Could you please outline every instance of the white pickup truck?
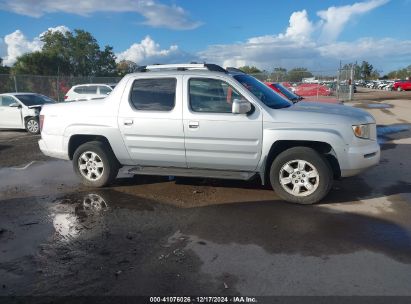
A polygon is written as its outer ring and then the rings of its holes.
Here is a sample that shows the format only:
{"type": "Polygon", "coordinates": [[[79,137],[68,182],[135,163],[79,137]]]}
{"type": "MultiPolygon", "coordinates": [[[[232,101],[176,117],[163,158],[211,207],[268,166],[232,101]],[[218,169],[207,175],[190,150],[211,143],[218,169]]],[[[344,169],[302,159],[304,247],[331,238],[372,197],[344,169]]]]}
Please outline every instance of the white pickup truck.
{"type": "Polygon", "coordinates": [[[238,72],[230,73],[218,66],[209,64],[149,65],[140,72],[125,76],[108,97],[103,100],[49,105],[44,106],[40,114],[41,139],[38,144],[45,155],[73,161],[74,170],[84,184],[95,187],[105,186],[116,178],[119,168],[127,166],[131,173],[156,175],[189,176],[248,180],[257,174],[263,183],[270,183],[277,194],[287,201],[304,204],[311,204],[319,201],[328,193],[335,178],[352,176],[379,162],[380,148],[376,140],[376,124],[374,118],[365,111],[347,106],[305,102],[291,103],[252,76],[238,72]]]}

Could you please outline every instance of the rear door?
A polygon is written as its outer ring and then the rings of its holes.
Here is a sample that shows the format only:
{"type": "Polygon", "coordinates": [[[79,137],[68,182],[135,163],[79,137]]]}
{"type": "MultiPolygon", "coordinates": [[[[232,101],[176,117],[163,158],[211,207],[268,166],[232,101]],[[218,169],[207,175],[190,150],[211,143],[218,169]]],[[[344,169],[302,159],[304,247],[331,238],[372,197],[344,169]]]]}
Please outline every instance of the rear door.
{"type": "Polygon", "coordinates": [[[196,168],[241,171],[255,171],[261,156],[262,140],[262,113],[258,105],[254,105],[251,114],[232,114],[232,103],[234,99],[247,99],[239,93],[241,89],[223,79],[206,77],[184,76],[185,96],[183,115],[187,164],[189,168],[196,168]]]}
{"type": "Polygon", "coordinates": [[[23,124],[21,111],[21,106],[17,107],[10,107],[11,104],[18,103],[13,97],[9,96],[3,96],[0,96],[0,127],[5,128],[24,128],[24,124],[23,124]]]}
{"type": "Polygon", "coordinates": [[[146,77],[130,79],[127,85],[121,101],[118,118],[118,123],[121,130],[124,141],[131,157],[135,164],[149,166],[175,167],[186,168],[183,125],[182,120],[182,76],[176,76],[154,77],[147,75],[146,77]]]}

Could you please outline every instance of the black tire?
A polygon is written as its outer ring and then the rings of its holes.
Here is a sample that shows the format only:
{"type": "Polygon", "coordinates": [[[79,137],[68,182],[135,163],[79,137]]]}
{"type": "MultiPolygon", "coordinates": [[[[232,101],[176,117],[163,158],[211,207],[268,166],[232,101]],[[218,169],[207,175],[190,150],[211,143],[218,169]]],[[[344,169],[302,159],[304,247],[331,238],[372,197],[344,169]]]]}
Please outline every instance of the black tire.
{"type": "Polygon", "coordinates": [[[26,131],[30,133],[31,134],[39,134],[40,132],[40,127],[38,118],[34,117],[31,117],[27,119],[25,125],[26,131]]]}
{"type": "Polygon", "coordinates": [[[313,204],[318,202],[326,196],[332,187],[333,179],[333,173],[330,165],[323,155],[320,154],[313,149],[306,147],[295,147],[284,151],[277,156],[271,164],[270,173],[270,182],[275,192],[283,199],[289,202],[301,204],[313,204]],[[305,168],[308,170],[312,166],[318,171],[318,179],[313,179],[306,176],[301,172],[289,173],[284,171],[281,173],[281,169],[288,163],[293,166],[293,162],[298,160],[301,160],[307,163],[305,168]],[[292,191],[290,186],[294,187],[295,181],[298,181],[299,175],[301,179],[301,183],[303,183],[303,178],[306,178],[312,181],[316,184],[312,193],[302,184],[298,185],[299,189],[303,189],[300,195],[294,195],[291,193],[287,192],[286,188],[292,191]],[[280,182],[280,175],[284,173],[289,174],[292,182],[283,186],[280,182]],[[293,176],[297,176],[294,180],[293,176]]]}
{"type": "Polygon", "coordinates": [[[117,175],[120,167],[118,162],[115,156],[110,147],[106,144],[102,142],[96,141],[91,141],[93,142],[88,142],[78,147],[74,153],[72,162],[74,171],[81,180],[84,185],[94,187],[103,187],[113,182],[117,175]],[[90,170],[86,169],[82,170],[80,169],[80,165],[87,165],[84,160],[85,159],[80,160],[84,153],[85,157],[93,155],[93,153],[98,156],[98,164],[103,166],[101,171],[96,165],[92,169],[93,164],[90,164],[90,170]],[[87,173],[92,171],[96,174],[91,173],[91,180],[86,177],[87,173]],[[93,176],[98,177],[98,178],[93,179],[93,176]],[[94,171],[92,170],[97,169],[94,171]]]}

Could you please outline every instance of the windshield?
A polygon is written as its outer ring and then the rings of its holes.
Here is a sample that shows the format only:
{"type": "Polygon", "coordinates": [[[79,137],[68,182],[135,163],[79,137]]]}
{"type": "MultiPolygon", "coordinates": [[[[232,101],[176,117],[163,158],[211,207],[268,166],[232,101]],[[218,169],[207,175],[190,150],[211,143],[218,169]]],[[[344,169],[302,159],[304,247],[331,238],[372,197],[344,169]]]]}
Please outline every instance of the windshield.
{"type": "Polygon", "coordinates": [[[23,94],[21,95],[16,95],[15,97],[19,99],[25,106],[29,106],[40,105],[54,103],[56,102],[52,99],[43,95],[35,94],[23,94]]]}
{"type": "Polygon", "coordinates": [[[274,83],[276,84],[272,84],[277,87],[276,88],[289,99],[292,100],[297,100],[302,98],[298,95],[292,92],[281,84],[277,83],[274,83]]]}
{"type": "Polygon", "coordinates": [[[292,105],[291,103],[263,83],[259,81],[255,78],[249,75],[243,74],[239,75],[235,75],[234,78],[242,84],[246,88],[258,98],[267,106],[274,109],[278,109],[288,107],[292,105]]]}

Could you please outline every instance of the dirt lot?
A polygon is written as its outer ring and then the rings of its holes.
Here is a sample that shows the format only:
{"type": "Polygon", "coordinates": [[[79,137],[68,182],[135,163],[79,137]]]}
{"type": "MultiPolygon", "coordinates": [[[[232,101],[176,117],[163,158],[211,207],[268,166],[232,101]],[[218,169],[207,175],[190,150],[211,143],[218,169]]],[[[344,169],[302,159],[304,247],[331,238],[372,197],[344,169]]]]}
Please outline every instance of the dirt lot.
{"type": "Polygon", "coordinates": [[[323,203],[312,206],[300,206],[284,203],[270,189],[261,187],[257,181],[245,182],[179,178],[132,177],[123,172],[115,184],[103,190],[88,189],[78,184],[69,162],[48,159],[41,154],[36,143],[38,136],[30,136],[23,132],[0,131],[0,295],[270,295],[411,295],[411,127],[411,92],[386,92],[360,88],[353,102],[347,105],[366,109],[376,117],[382,151],[381,164],[359,176],[335,182],[333,189],[323,203]]]}

